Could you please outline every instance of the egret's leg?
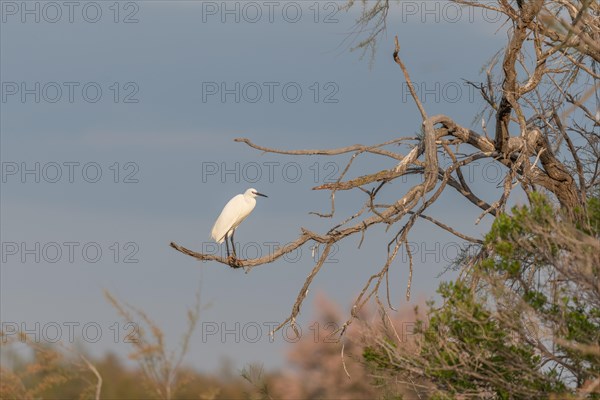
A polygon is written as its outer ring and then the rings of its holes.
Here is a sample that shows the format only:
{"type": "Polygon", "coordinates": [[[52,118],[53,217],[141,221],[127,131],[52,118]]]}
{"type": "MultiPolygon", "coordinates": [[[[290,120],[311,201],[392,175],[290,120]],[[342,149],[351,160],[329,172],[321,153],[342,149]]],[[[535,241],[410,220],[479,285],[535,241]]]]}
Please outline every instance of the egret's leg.
{"type": "Polygon", "coordinates": [[[227,254],[227,258],[229,258],[230,254],[229,246],[228,241],[227,235],[225,239],[227,254]]]}
{"type": "Polygon", "coordinates": [[[235,249],[234,238],[234,234],[235,230],[233,230],[230,237],[233,251],[233,257],[236,258],[237,258],[236,252],[235,249]]]}

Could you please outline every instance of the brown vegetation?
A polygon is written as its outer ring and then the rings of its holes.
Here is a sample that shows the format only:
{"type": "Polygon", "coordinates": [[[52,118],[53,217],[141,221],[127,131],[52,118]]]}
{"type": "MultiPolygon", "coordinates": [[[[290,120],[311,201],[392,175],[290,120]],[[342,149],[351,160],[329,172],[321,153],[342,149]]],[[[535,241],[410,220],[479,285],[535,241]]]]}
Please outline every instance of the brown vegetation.
{"type": "MultiPolygon", "coordinates": [[[[30,399],[37,398],[52,399],[73,398],[128,399],[309,399],[354,399],[379,398],[400,393],[410,393],[402,382],[391,384],[363,361],[362,354],[366,338],[393,323],[397,332],[404,332],[405,349],[410,347],[414,315],[412,308],[401,309],[392,320],[381,320],[382,316],[373,310],[363,310],[362,319],[369,322],[358,330],[350,332],[344,339],[344,361],[340,356],[341,343],[336,339],[335,328],[343,319],[343,311],[323,295],[318,297],[315,304],[316,318],[310,326],[316,327],[295,343],[290,343],[287,356],[290,366],[280,371],[263,371],[261,367],[250,365],[241,373],[226,366],[219,372],[203,374],[177,363],[169,363],[163,358],[167,353],[161,329],[144,314],[143,320],[150,323],[152,332],[148,338],[145,329],[137,334],[138,340],[131,343],[133,351],[130,357],[138,362],[138,369],[127,367],[115,354],[107,354],[103,358],[89,361],[89,367],[74,350],[61,346],[40,345],[32,342],[24,335],[12,337],[2,346],[7,349],[24,341],[34,352],[34,357],[27,361],[15,355],[12,365],[3,366],[0,372],[0,399],[30,399]],[[90,366],[101,376],[101,386],[98,393],[98,381],[90,366]],[[169,389],[166,385],[170,375],[173,383],[169,389]]],[[[124,318],[134,318],[133,312],[140,316],[139,311],[129,310],[107,294],[124,318]]]]}

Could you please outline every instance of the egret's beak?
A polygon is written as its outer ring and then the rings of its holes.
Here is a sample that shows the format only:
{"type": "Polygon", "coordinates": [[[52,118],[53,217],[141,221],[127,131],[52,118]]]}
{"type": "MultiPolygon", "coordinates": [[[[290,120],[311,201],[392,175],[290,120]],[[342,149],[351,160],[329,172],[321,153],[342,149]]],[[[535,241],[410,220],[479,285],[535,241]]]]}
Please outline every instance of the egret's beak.
{"type": "Polygon", "coordinates": [[[260,196],[268,198],[268,196],[264,194],[257,192],[254,193],[258,196],[260,196]]]}

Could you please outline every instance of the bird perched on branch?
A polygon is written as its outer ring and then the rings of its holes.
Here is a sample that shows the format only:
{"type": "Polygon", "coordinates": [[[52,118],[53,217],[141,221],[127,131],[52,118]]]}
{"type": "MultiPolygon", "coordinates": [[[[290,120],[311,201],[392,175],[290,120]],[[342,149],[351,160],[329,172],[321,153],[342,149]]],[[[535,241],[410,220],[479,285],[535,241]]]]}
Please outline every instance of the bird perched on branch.
{"type": "Polygon", "coordinates": [[[230,258],[230,253],[228,239],[230,239],[233,252],[233,257],[237,259],[234,242],[234,233],[236,229],[241,223],[255,208],[257,196],[269,197],[252,188],[246,190],[243,194],[239,194],[235,196],[227,203],[213,226],[211,234],[212,238],[219,244],[225,241],[227,250],[227,257],[230,258]]]}

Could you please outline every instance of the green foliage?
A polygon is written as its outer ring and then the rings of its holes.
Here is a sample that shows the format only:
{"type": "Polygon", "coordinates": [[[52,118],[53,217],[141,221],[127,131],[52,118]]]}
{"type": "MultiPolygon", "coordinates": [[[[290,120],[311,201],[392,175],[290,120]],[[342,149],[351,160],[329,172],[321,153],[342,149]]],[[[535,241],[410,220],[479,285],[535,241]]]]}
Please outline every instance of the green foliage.
{"type": "MultiPolygon", "coordinates": [[[[444,305],[437,309],[430,305],[428,319],[417,324],[419,343],[417,355],[399,351],[390,356],[390,346],[369,346],[363,353],[364,360],[380,370],[396,375],[424,376],[429,384],[432,398],[447,399],[469,396],[494,399],[569,397],[582,393],[600,374],[600,295],[598,291],[600,243],[598,237],[600,222],[600,202],[596,199],[590,200],[585,210],[576,210],[571,216],[555,210],[549,200],[540,194],[532,193],[530,206],[515,207],[510,215],[500,214],[485,238],[484,257],[465,279],[441,284],[438,290],[444,305]]],[[[595,393],[584,392],[586,398],[599,399],[600,395],[595,388],[595,393]]]]}

